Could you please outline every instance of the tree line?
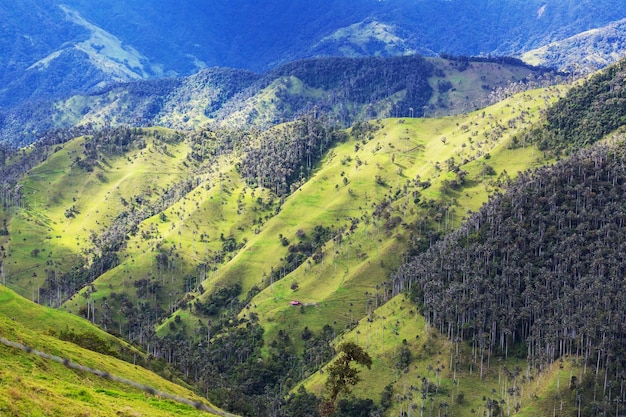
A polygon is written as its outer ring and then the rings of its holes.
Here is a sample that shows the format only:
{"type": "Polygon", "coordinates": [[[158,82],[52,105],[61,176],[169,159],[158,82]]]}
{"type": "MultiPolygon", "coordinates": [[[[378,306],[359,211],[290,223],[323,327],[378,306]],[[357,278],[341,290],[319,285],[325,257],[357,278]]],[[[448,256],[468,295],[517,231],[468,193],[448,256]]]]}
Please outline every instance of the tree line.
{"type": "Polygon", "coordinates": [[[541,367],[566,355],[572,356],[597,374],[606,374],[606,379],[599,389],[607,395],[608,381],[623,385],[626,367],[624,346],[626,342],[626,287],[623,278],[626,273],[626,246],[621,238],[626,231],[626,209],[623,202],[626,197],[625,139],[621,136],[609,145],[598,145],[575,154],[553,166],[521,174],[504,194],[497,194],[461,227],[400,268],[393,278],[395,290],[408,290],[428,322],[456,343],[468,340],[472,345],[473,360],[482,371],[497,356],[506,357],[512,355],[526,358],[532,366],[541,367]]]}
{"type": "Polygon", "coordinates": [[[546,111],[545,118],[543,125],[517,135],[513,140],[513,146],[523,146],[527,144],[536,144],[540,150],[556,154],[566,154],[590,145],[626,123],[626,90],[624,86],[626,82],[626,59],[615,64],[596,74],[588,81],[571,89],[564,98],[558,101],[546,111]]]}

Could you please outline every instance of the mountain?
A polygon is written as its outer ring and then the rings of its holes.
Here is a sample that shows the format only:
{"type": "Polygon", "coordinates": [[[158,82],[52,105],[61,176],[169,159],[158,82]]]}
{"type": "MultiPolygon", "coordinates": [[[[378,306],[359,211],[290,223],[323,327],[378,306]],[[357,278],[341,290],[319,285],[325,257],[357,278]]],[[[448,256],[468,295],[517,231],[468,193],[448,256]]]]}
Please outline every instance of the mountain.
{"type": "Polygon", "coordinates": [[[254,126],[263,129],[298,117],[313,110],[332,118],[341,126],[349,126],[352,122],[400,115],[409,116],[457,114],[478,108],[492,102],[499,92],[558,82],[559,74],[542,67],[533,67],[513,58],[468,58],[464,57],[426,58],[416,55],[399,57],[341,58],[321,58],[298,61],[283,65],[261,75],[247,71],[221,68],[205,69],[189,77],[134,81],[110,85],[88,94],[80,94],[52,103],[37,103],[37,109],[22,108],[6,113],[0,135],[8,142],[29,144],[50,129],[67,128],[73,126],[162,126],[185,130],[210,127],[245,129],[254,126]]]}
{"type": "Polygon", "coordinates": [[[326,0],[322,2],[272,0],[261,4],[252,4],[244,0],[188,1],[183,4],[166,0],[148,5],[141,1],[112,1],[102,5],[82,0],[44,1],[20,0],[0,6],[4,36],[0,43],[0,58],[7,63],[0,74],[0,109],[20,105],[24,100],[63,97],[117,81],[190,75],[203,68],[218,66],[262,72],[293,60],[318,56],[358,56],[450,53],[456,55],[519,55],[528,51],[626,17],[626,5],[614,0],[556,1],[525,1],[509,0],[504,2],[447,0],[326,0]]]}
{"type": "Polygon", "coordinates": [[[345,132],[312,115],[263,131],[208,130],[184,133],[161,128],[137,129],[122,127],[34,144],[30,152],[8,153],[4,172],[16,172],[21,165],[29,174],[3,187],[3,268],[7,284],[29,297],[82,316],[115,333],[144,344],[150,354],[166,358],[218,405],[247,415],[266,415],[272,401],[282,401],[281,380],[290,387],[331,359],[333,339],[393,297],[387,279],[412,251],[419,251],[459,224],[469,209],[476,210],[486,198],[488,189],[499,189],[514,172],[542,162],[543,155],[534,148],[507,148],[514,132],[537,121],[540,108],[559,97],[559,89],[527,91],[483,110],[447,118],[399,118],[357,124],[345,132]],[[301,307],[289,305],[295,299],[301,307]]]}
{"type": "Polygon", "coordinates": [[[328,25],[343,25],[367,13],[378,1],[363,2],[331,1],[324,7],[301,1],[283,3],[275,1],[262,7],[243,1],[216,1],[209,5],[199,0],[182,4],[166,1],[148,6],[142,1],[123,2],[116,1],[103,4],[81,1],[60,2],[48,0],[41,2],[26,1],[0,6],[7,35],[3,39],[0,54],[8,63],[0,80],[4,86],[0,93],[0,107],[12,106],[27,98],[44,98],[62,96],[117,81],[191,74],[204,67],[217,66],[265,70],[270,64],[287,60],[302,47],[301,39],[315,38],[314,32],[327,30],[328,25]]]}
{"type": "Polygon", "coordinates": [[[205,407],[220,415],[213,405],[245,416],[480,415],[623,415],[624,300],[623,207],[626,60],[573,83],[561,75],[507,57],[451,55],[427,56],[438,41],[455,51],[464,37],[468,49],[481,47],[524,50],[614,22],[624,5],[614,2],[507,2],[505,10],[488,1],[335,1],[315,15],[320,5],[301,2],[254,5],[240,1],[206,4],[161,2],[158,10],[136,1],[109,4],[106,11],[80,0],[61,5],[48,1],[0,6],[9,38],[21,45],[0,44],[15,59],[7,61],[6,105],[0,115],[4,135],[23,147],[0,142],[0,360],[2,364],[0,406],[3,414],[42,414],[197,415],[205,407]],[[234,61],[246,47],[261,69],[216,67],[191,47],[208,50],[209,35],[228,34],[210,52],[234,61]],[[27,5],[41,17],[52,13],[57,37],[21,31],[35,20],[16,11],[27,5]],[[304,21],[319,19],[324,32],[304,28],[304,21]],[[275,31],[252,39],[254,25],[275,31]],[[265,16],[294,17],[283,27],[265,16]],[[286,48],[267,40],[283,37],[290,30],[286,48]],[[24,68],[30,50],[41,55],[24,68]],[[161,26],[187,31],[163,35],[161,26]],[[290,59],[340,53],[349,56],[290,59]],[[192,390],[209,400],[201,406],[192,390]]]}
{"type": "Polygon", "coordinates": [[[562,71],[580,74],[589,74],[612,63],[616,62],[624,57],[624,45],[626,45],[626,20],[620,20],[603,27],[584,32],[563,40],[557,41],[527,52],[522,55],[523,60],[534,65],[542,65],[557,68],[562,71]]]}
{"type": "MultiPolygon", "coordinates": [[[[362,409],[394,415],[407,409],[453,411],[455,415],[475,415],[477,410],[548,414],[563,400],[563,416],[613,406],[621,335],[620,324],[592,303],[578,309],[579,300],[603,299],[608,288],[592,284],[603,274],[598,252],[619,272],[621,255],[605,252],[606,240],[619,235],[619,216],[610,216],[622,183],[619,130],[623,123],[623,61],[574,86],[551,86],[502,94],[507,98],[479,110],[438,118],[402,117],[355,123],[347,130],[317,111],[264,130],[214,127],[192,131],[125,127],[63,129],[20,151],[3,146],[0,224],[1,276],[7,285],[33,300],[76,314],[145,348],[147,353],[177,368],[186,381],[219,406],[243,415],[297,415],[300,408],[316,411],[338,344],[350,339],[376,358],[361,384],[335,404],[336,412],[351,415],[362,409]],[[486,289],[509,269],[529,272],[529,286],[519,289],[520,280],[509,279],[494,292],[486,289]],[[543,324],[566,322],[560,312],[578,321],[570,328],[585,341],[543,324]],[[556,300],[568,300],[562,312],[558,303],[526,303],[554,290],[556,300]],[[563,269],[574,284],[557,274],[571,262],[563,257],[580,249],[575,270],[563,269]],[[503,307],[507,301],[529,314],[532,320],[503,307]],[[463,280],[463,268],[471,260],[471,279],[463,280]],[[613,134],[604,147],[585,148],[613,134]],[[445,298],[464,290],[476,296],[445,298]],[[515,252],[504,247],[513,241],[520,246],[515,252]],[[521,172],[547,165],[535,175],[521,172]],[[440,280],[426,281],[423,277],[444,274],[440,280]],[[490,317],[489,327],[481,326],[480,317],[490,317]],[[472,282],[486,290],[460,286],[472,282]],[[467,320],[457,326],[455,312],[467,320]]],[[[312,85],[322,73],[313,65],[288,67],[312,85]]],[[[448,66],[468,65],[463,74],[481,64],[505,67],[505,63],[441,60],[448,66]]],[[[601,282],[619,289],[615,279],[601,282]]]]}

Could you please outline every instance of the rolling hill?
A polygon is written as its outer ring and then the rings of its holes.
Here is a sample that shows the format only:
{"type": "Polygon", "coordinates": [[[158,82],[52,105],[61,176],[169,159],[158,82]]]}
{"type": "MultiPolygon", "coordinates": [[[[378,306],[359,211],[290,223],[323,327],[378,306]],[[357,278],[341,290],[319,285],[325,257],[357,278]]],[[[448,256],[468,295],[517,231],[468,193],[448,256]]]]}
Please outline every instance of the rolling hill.
{"type": "Polygon", "coordinates": [[[37,415],[46,416],[88,415],[100,416],[115,415],[125,416],[149,414],[155,416],[183,415],[188,416],[225,415],[222,411],[207,403],[189,389],[166,379],[131,362],[147,363],[147,356],[127,343],[115,338],[88,322],[73,315],[36,305],[2,286],[0,290],[0,330],[2,337],[0,348],[1,377],[3,382],[0,388],[0,413],[7,416],[37,415]],[[21,344],[30,350],[25,351],[6,345],[5,341],[21,344]],[[101,375],[95,375],[78,367],[82,366],[97,370],[101,375]],[[38,356],[37,352],[43,353],[49,357],[38,356]],[[205,412],[211,409],[218,414],[205,412]],[[185,400],[190,404],[176,402],[185,400]],[[50,356],[55,356],[58,361],[53,360],[50,356]]]}
{"type": "MultiPolygon", "coordinates": [[[[328,370],[340,341],[355,341],[375,358],[362,383],[335,405],[338,415],[356,415],[364,409],[383,413],[567,415],[617,407],[621,339],[621,317],[613,316],[608,288],[592,285],[602,273],[604,254],[617,277],[621,270],[619,246],[605,244],[622,220],[608,216],[624,179],[621,175],[624,61],[576,85],[527,89],[536,83],[496,89],[501,100],[476,110],[471,107],[444,117],[416,118],[417,109],[435,112],[470,93],[472,86],[496,83],[531,70],[501,61],[410,57],[367,61],[424,67],[415,80],[396,76],[389,65],[387,89],[383,92],[364,75],[379,68],[354,59],[306,61],[277,68],[271,80],[290,77],[292,91],[315,97],[322,84],[329,94],[374,98],[400,105],[401,116],[354,122],[348,130],[315,106],[292,120],[262,129],[215,123],[185,132],[162,127],[84,127],[63,131],[19,150],[3,147],[0,228],[1,275],[4,283],[28,298],[80,316],[114,334],[141,345],[148,355],[177,368],[185,381],[221,407],[244,415],[294,415],[304,403],[315,416],[328,370]],[[555,289],[554,299],[568,301],[558,329],[540,327],[559,311],[559,303],[529,303],[546,295],[555,289]],[[594,268],[561,259],[580,236],[592,247],[577,244],[594,268]],[[574,294],[559,272],[580,280],[594,294],[574,294]],[[330,63],[341,63],[355,84],[344,89],[345,75],[321,71],[330,63]],[[524,312],[517,323],[509,319],[511,303],[524,312]],[[586,327],[568,327],[565,321],[587,317],[586,327]],[[498,245],[516,241],[520,250],[506,250],[498,245]],[[519,291],[512,289],[523,277],[533,277],[519,291]],[[580,308],[583,299],[603,299],[580,308]]],[[[183,102],[217,78],[224,88],[205,94],[199,108],[232,96],[241,76],[253,86],[263,78],[239,70],[224,74],[217,70],[196,76],[197,90],[179,80],[171,81],[170,96],[183,102]]],[[[172,120],[194,114],[195,103],[186,105],[172,120]]],[[[138,93],[126,102],[129,109],[140,102],[138,93]]],[[[148,84],[132,84],[139,91],[149,91],[148,84]]],[[[256,93],[269,97],[271,87],[256,93]]],[[[618,280],[606,280],[619,291],[618,280]]]]}

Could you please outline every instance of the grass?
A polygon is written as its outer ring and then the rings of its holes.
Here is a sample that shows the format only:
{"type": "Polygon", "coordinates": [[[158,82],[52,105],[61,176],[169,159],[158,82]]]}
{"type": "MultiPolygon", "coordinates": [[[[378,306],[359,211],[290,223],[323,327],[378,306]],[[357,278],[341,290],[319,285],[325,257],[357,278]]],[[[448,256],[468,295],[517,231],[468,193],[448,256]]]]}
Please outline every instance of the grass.
{"type": "MultiPolygon", "coordinates": [[[[445,230],[456,227],[468,211],[476,211],[495,187],[494,180],[506,169],[509,175],[541,163],[542,156],[531,148],[509,149],[506,142],[514,130],[507,128],[499,139],[485,136],[498,125],[508,126],[508,120],[519,119],[522,112],[528,113],[516,126],[529,125],[536,119],[538,109],[557,96],[557,92],[539,90],[525,93],[483,110],[458,116],[434,119],[386,119],[371,139],[364,142],[347,141],[332,149],[307,183],[286,199],[275,216],[272,205],[259,204],[258,199],[265,202],[271,198],[267,190],[248,188],[227,159],[218,164],[221,174],[213,173],[205,182],[163,213],[166,221],[159,214],[144,221],[121,255],[122,263],[93,282],[97,292],[91,295],[98,303],[116,293],[127,293],[136,298],[131,282],[143,278],[161,282],[164,295],[157,302],[169,312],[183,293],[182,276],[193,276],[207,294],[218,288],[240,283],[243,288],[242,299],[253,285],[264,289],[242,314],[257,313],[269,339],[284,325],[295,340],[305,325],[315,331],[328,323],[339,329],[364,316],[366,300],[400,263],[412,231],[401,226],[386,230],[385,220],[372,218],[372,212],[379,202],[401,192],[389,210],[409,225],[424,215],[426,209],[413,203],[412,191],[418,191],[423,199],[445,200],[452,207],[451,214],[435,228],[445,230]],[[326,243],[323,263],[307,262],[272,286],[269,278],[272,268],[279,268],[288,251],[280,242],[279,235],[283,235],[292,243],[297,243],[299,229],[309,234],[316,225],[347,230],[355,219],[359,221],[353,232],[343,234],[343,244],[326,243]],[[441,181],[453,177],[444,166],[451,157],[461,169],[468,171],[468,181],[462,189],[444,193],[440,189],[441,181]],[[244,247],[240,251],[227,254],[223,264],[210,262],[211,256],[221,249],[221,237],[232,237],[244,247]],[[158,253],[169,253],[174,265],[161,269],[155,260],[158,253]],[[311,305],[301,314],[288,304],[293,297],[311,305]],[[417,177],[432,182],[429,188],[417,189],[409,183],[417,177]],[[486,162],[497,173],[493,178],[479,175],[486,162]],[[211,268],[198,269],[198,264],[208,264],[211,268]],[[298,283],[297,293],[290,289],[293,283],[298,283]]],[[[148,162],[148,155],[135,154],[132,175],[143,185],[140,164],[148,162]]],[[[187,313],[180,317],[190,333],[201,317],[187,313]]],[[[84,301],[83,297],[75,297],[64,305],[68,310],[76,312],[84,301]]],[[[129,194],[128,190],[114,188],[115,194],[107,197],[114,201],[129,194]]],[[[159,327],[159,333],[166,333],[177,312],[159,327]]],[[[80,236],[93,222],[72,231],[80,236]]],[[[191,294],[190,302],[205,297],[197,292],[191,294]]],[[[153,166],[163,166],[167,160],[151,160],[153,166]]],[[[130,171],[120,169],[124,184],[130,171]]],[[[106,224],[106,217],[100,215],[97,221],[106,224]]],[[[30,250],[27,246],[22,257],[27,257],[30,250]]],[[[111,177],[111,184],[122,180],[111,177]]],[[[184,152],[182,144],[178,156],[184,152]]]]}
{"type": "MultiPolygon", "coordinates": [[[[404,260],[411,238],[420,237],[419,220],[423,220],[437,232],[455,229],[469,212],[477,210],[498,187],[498,178],[548,162],[534,147],[509,148],[512,134],[538,120],[539,110],[562,94],[555,89],[528,91],[480,111],[436,119],[385,119],[369,139],[338,143],[318,166],[310,180],[288,197],[278,211],[268,190],[248,188],[234,167],[236,156],[217,159],[197,187],[166,210],[144,220],[119,254],[120,265],[101,275],[88,290],[99,309],[106,299],[112,308],[114,330],[126,319],[113,294],[126,294],[134,303],[152,303],[173,314],[156,329],[161,335],[170,331],[170,322],[179,317],[190,336],[198,322],[208,320],[191,308],[176,310],[181,298],[188,307],[217,289],[237,283],[242,284],[242,299],[253,286],[263,289],[240,314],[258,314],[267,342],[282,328],[302,350],[301,333],[305,326],[315,332],[330,323],[343,338],[357,337],[377,358],[361,394],[377,399],[384,386],[393,382],[396,394],[407,395],[404,387],[420,385],[428,365],[449,363],[447,341],[427,330],[412,306],[398,297],[375,311],[389,296],[385,289],[390,275],[404,260]],[[300,234],[310,235],[317,224],[340,231],[342,238],[326,242],[320,263],[310,259],[274,283],[269,279],[272,269],[279,269],[288,253],[279,236],[297,244],[300,234]],[[433,346],[416,355],[413,371],[405,374],[393,366],[404,338],[413,352],[421,352],[426,342],[433,346]],[[133,282],[142,279],[161,284],[157,295],[140,298],[133,282]],[[444,180],[454,180],[457,174],[447,168],[450,163],[467,174],[465,184],[455,189],[446,189],[444,180]],[[232,238],[243,248],[225,253],[223,263],[211,260],[222,248],[223,240],[232,238]],[[205,290],[184,294],[184,276],[189,276],[205,290]],[[157,255],[167,255],[168,265],[158,265],[157,255]],[[288,303],[295,298],[306,305],[296,309],[288,303]],[[448,211],[426,203],[431,200],[445,204],[448,211]],[[493,174],[484,174],[485,165],[492,167],[493,174]],[[402,220],[397,224],[387,223],[396,216],[402,220]],[[388,213],[374,216],[376,210],[388,213]]],[[[147,148],[109,159],[89,175],[69,166],[85,139],[71,141],[25,178],[26,208],[8,216],[10,227],[8,268],[11,284],[22,294],[36,299],[37,290],[51,265],[63,273],[92,249],[88,234],[105,229],[123,208],[122,198],[128,201],[141,191],[151,192],[150,198],[158,199],[164,188],[190,173],[184,161],[189,148],[183,143],[169,145],[166,154],[147,136],[147,148]],[[79,212],[74,218],[65,218],[65,210],[73,204],[79,212]]],[[[473,383],[463,387],[467,403],[457,409],[483,407],[482,394],[493,388],[493,379],[478,381],[471,375],[461,374],[473,383]]],[[[62,305],[75,314],[85,303],[85,289],[62,305]]],[[[442,375],[442,384],[452,408],[460,388],[442,375]]],[[[315,393],[322,385],[322,377],[305,382],[315,393]]],[[[404,400],[396,405],[398,412],[410,402],[404,400]]],[[[427,371],[427,377],[433,379],[433,371],[427,371]]]]}
{"type": "MultiPolygon", "coordinates": [[[[355,142],[338,145],[313,178],[285,202],[280,214],[268,222],[268,231],[273,234],[280,230],[291,239],[298,228],[308,231],[316,223],[333,224],[337,227],[349,225],[351,218],[368,218],[371,212],[367,208],[387,194],[402,188],[407,179],[418,177],[432,181],[432,186],[423,191],[423,197],[454,200],[457,213],[448,228],[458,225],[467,210],[476,211],[487,199],[491,178],[478,178],[452,196],[442,195],[437,184],[445,175],[434,166],[453,156],[457,161],[470,160],[460,167],[467,170],[470,178],[476,177],[481,163],[486,161],[495,168],[496,176],[506,169],[512,178],[518,170],[523,170],[540,163],[542,155],[530,148],[510,149],[506,146],[507,135],[495,143],[479,145],[472,151],[462,145],[467,144],[472,132],[465,133],[464,124],[470,124],[478,131],[486,131],[494,120],[477,112],[470,115],[440,119],[406,119],[403,124],[396,119],[385,120],[381,130],[355,154],[355,142]],[[357,168],[355,161],[345,163],[347,157],[355,155],[365,162],[357,168]],[[375,175],[383,177],[388,186],[378,186],[374,180],[375,175]],[[275,221],[282,227],[274,231],[271,225],[275,221]],[[344,176],[349,179],[345,187],[341,181],[344,176]],[[484,156],[488,151],[491,156],[487,161],[484,156]],[[445,144],[440,137],[447,137],[445,144]]],[[[400,262],[410,234],[400,227],[388,231],[380,224],[365,224],[363,220],[352,235],[347,236],[340,250],[327,244],[325,264],[306,263],[281,281],[263,290],[253,301],[252,311],[258,314],[269,335],[284,325],[293,329],[292,337],[296,338],[304,325],[317,330],[325,324],[336,324],[341,328],[349,323],[350,310],[354,309],[353,320],[363,317],[365,313],[366,292],[373,293],[400,262]],[[294,298],[318,307],[305,308],[305,314],[298,313],[288,303],[294,298]],[[296,281],[299,287],[295,293],[290,287],[296,281]]],[[[402,197],[395,204],[394,210],[408,223],[422,215],[421,209],[402,197]]],[[[282,253],[277,241],[262,234],[257,239],[263,242],[276,241],[259,257],[265,259],[269,252],[282,253]]],[[[497,114],[515,106],[509,102],[486,110],[486,114],[497,114]]],[[[528,102],[541,96],[541,92],[530,92],[525,98],[528,102]]],[[[237,270],[232,263],[227,265],[224,275],[237,270]]],[[[249,249],[245,256],[253,257],[256,251],[249,249]]],[[[255,276],[263,275],[260,270],[255,276]]],[[[247,258],[246,265],[252,264],[247,258]]]]}
{"type": "MultiPolygon", "coordinates": [[[[0,344],[0,414],[8,416],[83,416],[136,415],[169,416],[173,413],[184,416],[208,415],[191,407],[167,400],[162,400],[134,388],[89,374],[67,368],[60,364],[0,344]]],[[[196,400],[201,399],[189,390],[164,379],[145,369],[115,358],[84,349],[72,343],[59,340],[54,335],[54,330],[67,326],[79,332],[90,332],[119,345],[127,345],[84,320],[72,315],[33,304],[5,287],[0,287],[0,333],[2,337],[22,343],[49,354],[61,356],[79,364],[108,372],[116,376],[123,377],[168,393],[196,400]]]]}
{"type": "Polygon", "coordinates": [[[73,159],[82,155],[83,137],[69,142],[40,166],[33,169],[25,179],[23,185],[27,209],[19,212],[12,220],[8,266],[11,270],[11,285],[25,296],[31,296],[44,282],[47,269],[56,269],[61,273],[67,271],[77,263],[72,258],[85,256],[91,247],[90,236],[91,232],[97,233],[109,226],[115,216],[123,210],[122,198],[129,200],[135,195],[153,191],[157,196],[160,189],[181,179],[185,174],[185,168],[182,164],[187,151],[185,144],[169,145],[169,154],[165,154],[149,144],[145,150],[135,150],[124,156],[108,158],[91,172],[87,172],[73,165],[73,159]],[[76,214],[68,218],[64,214],[69,207],[76,208],[76,214]],[[33,257],[33,250],[40,252],[33,257]]]}
{"type": "Polygon", "coordinates": [[[489,93],[496,88],[505,88],[512,82],[517,82],[534,78],[531,71],[525,67],[486,62],[471,62],[466,69],[460,70],[458,62],[456,62],[441,58],[429,58],[430,62],[434,65],[440,75],[429,78],[429,83],[433,89],[433,94],[429,102],[429,107],[426,111],[426,115],[438,117],[466,113],[482,108],[490,103],[489,93]],[[449,90],[445,91],[440,90],[438,83],[442,81],[446,81],[451,83],[449,90]]]}
{"type": "Polygon", "coordinates": [[[354,24],[338,30],[329,36],[323,38],[320,42],[321,45],[331,42],[341,43],[338,49],[342,52],[342,56],[360,56],[364,51],[368,51],[368,47],[374,39],[379,42],[385,44],[385,51],[391,55],[410,52],[404,49],[402,45],[403,43],[402,39],[393,34],[393,29],[382,23],[373,21],[366,24],[360,23],[354,24]]]}

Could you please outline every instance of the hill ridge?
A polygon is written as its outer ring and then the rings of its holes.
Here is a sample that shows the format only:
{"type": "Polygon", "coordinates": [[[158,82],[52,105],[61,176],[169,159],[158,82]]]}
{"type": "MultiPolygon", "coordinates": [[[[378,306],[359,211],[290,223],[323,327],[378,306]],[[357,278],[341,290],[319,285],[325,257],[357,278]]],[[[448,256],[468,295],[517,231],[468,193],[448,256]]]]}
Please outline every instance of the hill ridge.
{"type": "Polygon", "coordinates": [[[59,311],[54,311],[27,301],[4,286],[0,286],[0,297],[3,303],[0,313],[0,344],[0,361],[3,365],[2,378],[5,383],[1,389],[0,410],[4,415],[17,416],[45,410],[46,415],[58,416],[89,411],[96,414],[146,412],[152,415],[167,415],[175,407],[183,415],[229,415],[202,400],[190,391],[132,363],[143,363],[146,359],[142,353],[83,320],[59,311]],[[102,383],[84,377],[88,372],[102,378],[102,383]],[[165,404],[171,401],[181,403],[180,408],[165,404]],[[121,361],[120,356],[125,356],[126,361],[121,361]],[[144,391],[142,397],[135,394],[144,391]],[[34,357],[41,358],[38,362],[34,357]]]}
{"type": "MultiPolygon", "coordinates": [[[[435,306],[449,309],[430,314],[427,327],[416,303],[430,290],[411,279],[390,279],[394,271],[416,255],[423,260],[456,234],[445,235],[470,218],[465,241],[452,246],[460,252],[489,236],[539,250],[538,260],[551,261],[545,239],[578,224],[572,213],[557,215],[562,200],[587,212],[598,209],[593,221],[602,226],[621,221],[606,214],[621,197],[598,192],[618,179],[619,168],[603,172],[593,168],[620,163],[622,151],[604,155],[596,148],[564,180],[566,185],[580,182],[578,198],[567,198],[546,168],[542,169],[542,195],[535,195],[524,180],[530,168],[548,164],[598,140],[621,125],[623,64],[618,64],[576,86],[556,86],[520,92],[481,110],[439,118],[402,117],[360,122],[345,131],[316,110],[295,121],[262,130],[207,129],[184,133],[162,128],[108,128],[56,145],[48,158],[19,182],[23,192],[17,205],[9,196],[2,212],[0,242],[8,284],[23,287],[24,294],[57,303],[74,294],[62,307],[142,344],[153,355],[177,367],[191,383],[224,408],[243,414],[264,415],[312,396],[298,392],[287,394],[301,382],[317,396],[323,393],[324,367],[333,358],[335,345],[343,338],[358,340],[381,354],[372,364],[371,379],[354,392],[371,398],[341,398],[336,407],[386,410],[387,414],[423,407],[474,415],[479,410],[521,411],[557,406],[554,398],[564,398],[565,414],[577,406],[573,385],[590,408],[595,380],[571,354],[567,332],[546,344],[543,333],[535,345],[519,343],[532,330],[506,329],[502,324],[514,311],[500,308],[493,328],[482,327],[479,319],[456,326],[444,321],[455,305],[445,300],[435,306]],[[556,216],[562,223],[538,230],[540,237],[498,238],[495,229],[472,223],[472,213],[490,198],[501,202],[506,188],[517,189],[517,175],[534,210],[503,217],[538,223],[540,216],[556,216]],[[535,362],[524,361],[530,348],[535,362]],[[463,342],[459,335],[480,336],[463,342]],[[410,284],[412,292],[400,294],[410,284]]],[[[504,64],[441,59],[433,62],[433,74],[439,69],[480,78],[479,66],[504,64]]],[[[457,297],[482,308],[481,300],[519,304],[502,284],[495,290],[457,297]]],[[[486,255],[475,257],[488,278],[513,265],[515,252],[502,259],[486,255]]],[[[314,65],[299,74],[286,72],[293,89],[317,88],[314,65]]],[[[432,264],[445,277],[428,285],[442,284],[468,262],[448,264],[445,255],[432,264]]],[[[35,146],[6,158],[8,166],[29,157],[35,146]]],[[[590,345],[577,345],[596,356],[595,333],[586,333],[590,345]]],[[[601,356],[598,375],[615,362],[612,356],[601,356]]],[[[543,275],[530,267],[534,289],[543,275]]],[[[591,307],[575,312],[567,315],[592,314],[591,307]]],[[[606,239],[619,234],[606,227],[606,239]]],[[[556,311],[558,304],[540,304],[556,311]]],[[[620,269],[619,259],[609,264],[620,269]]],[[[572,252],[559,247],[558,254],[572,252]]]]}
{"type": "Polygon", "coordinates": [[[477,109],[489,103],[491,92],[516,83],[524,83],[528,88],[557,82],[562,75],[545,68],[531,66],[513,58],[479,58],[461,57],[425,58],[417,55],[398,57],[380,57],[358,58],[332,57],[308,59],[282,65],[263,74],[225,68],[209,68],[184,78],[138,81],[108,85],[87,94],[76,95],[55,103],[37,103],[36,111],[27,105],[14,113],[6,115],[4,125],[0,127],[0,136],[28,143],[52,128],[85,125],[100,127],[127,125],[140,127],[156,125],[185,130],[211,128],[246,129],[252,126],[264,129],[291,120],[313,111],[334,117],[339,125],[346,127],[355,122],[385,117],[457,114],[477,109]],[[23,119],[34,112],[35,118],[23,119]]]}

